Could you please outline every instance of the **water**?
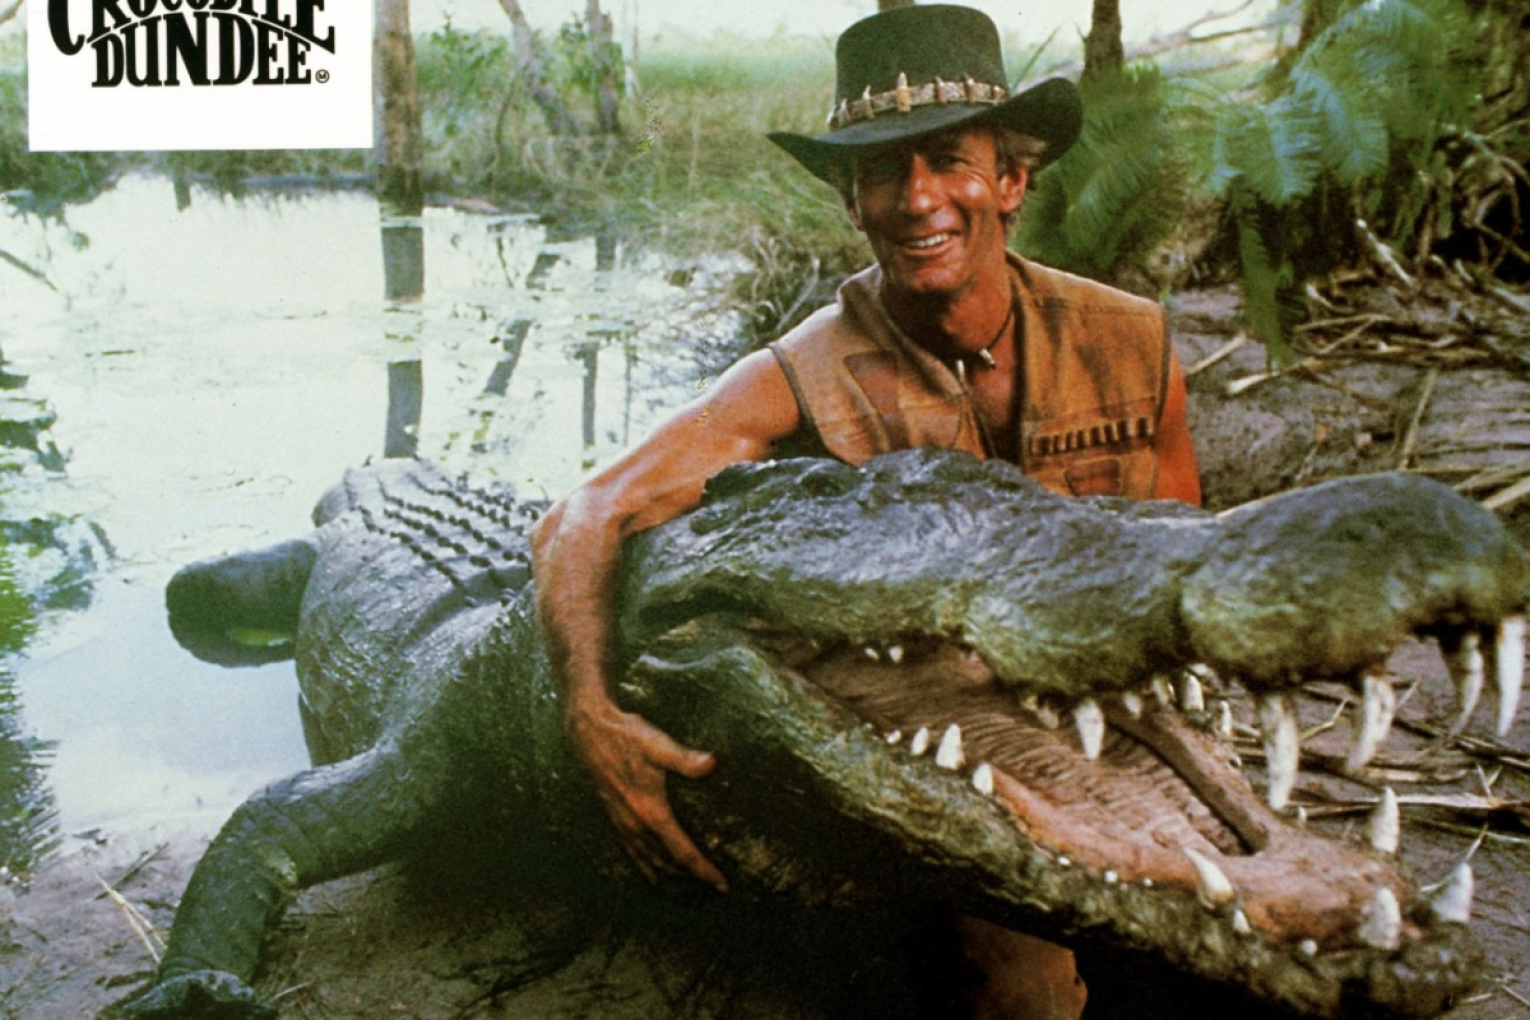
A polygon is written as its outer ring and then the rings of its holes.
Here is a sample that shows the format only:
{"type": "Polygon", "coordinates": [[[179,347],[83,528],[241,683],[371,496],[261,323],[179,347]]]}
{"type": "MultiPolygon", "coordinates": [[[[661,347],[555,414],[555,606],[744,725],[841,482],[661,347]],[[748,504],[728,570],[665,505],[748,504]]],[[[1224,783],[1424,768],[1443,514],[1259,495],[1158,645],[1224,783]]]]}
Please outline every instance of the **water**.
{"type": "Polygon", "coordinates": [[[556,495],[696,391],[738,324],[713,310],[720,265],[681,272],[591,240],[556,242],[532,219],[431,208],[422,219],[426,292],[417,301],[387,301],[378,209],[366,193],[268,194],[236,199],[196,189],[182,196],[164,179],[131,177],[90,203],[49,221],[15,212],[1,222],[0,300],[0,340],[9,370],[29,377],[11,398],[56,413],[40,451],[11,451],[20,467],[0,493],[6,520],[41,518],[60,523],[58,547],[75,552],[75,578],[61,549],[13,541],[10,552],[24,588],[59,574],[75,607],[41,610],[0,687],[0,794],[7,784],[37,817],[32,848],[168,830],[210,833],[255,787],[306,765],[290,663],[227,671],[200,663],[175,645],[164,623],[162,587],[175,568],[189,561],[300,535],[318,494],[345,470],[400,444],[476,475],[511,480],[529,495],[556,495]]]}

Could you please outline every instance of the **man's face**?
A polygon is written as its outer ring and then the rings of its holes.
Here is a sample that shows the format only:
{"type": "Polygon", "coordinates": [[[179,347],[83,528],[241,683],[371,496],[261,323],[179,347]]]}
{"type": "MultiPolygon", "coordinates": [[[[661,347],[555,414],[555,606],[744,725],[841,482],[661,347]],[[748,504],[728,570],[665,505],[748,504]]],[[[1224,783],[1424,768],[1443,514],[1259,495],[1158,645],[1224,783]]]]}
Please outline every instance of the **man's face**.
{"type": "Polygon", "coordinates": [[[1001,265],[1005,241],[1003,218],[1019,209],[1029,172],[1021,166],[1006,174],[999,173],[994,137],[987,127],[955,128],[856,159],[851,193],[845,204],[852,223],[866,235],[888,287],[904,297],[925,296],[954,299],[978,281],[982,272],[1001,265]]]}

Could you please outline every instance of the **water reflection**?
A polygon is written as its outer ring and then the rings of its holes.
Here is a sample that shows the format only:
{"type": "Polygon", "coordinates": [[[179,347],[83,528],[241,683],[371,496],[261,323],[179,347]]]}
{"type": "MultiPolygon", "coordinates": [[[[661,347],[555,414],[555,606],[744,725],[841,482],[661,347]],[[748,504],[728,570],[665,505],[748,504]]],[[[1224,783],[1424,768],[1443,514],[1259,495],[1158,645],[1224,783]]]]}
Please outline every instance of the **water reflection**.
{"type": "Polygon", "coordinates": [[[11,566],[11,546],[0,552],[0,881],[24,880],[41,857],[53,849],[58,843],[57,812],[52,795],[44,780],[44,773],[53,745],[30,734],[25,727],[11,663],[33,628],[34,613],[30,599],[17,588],[11,566]]]}
{"type": "MultiPolygon", "coordinates": [[[[227,671],[199,662],[175,645],[164,623],[161,592],[170,572],[185,562],[301,535],[316,497],[351,464],[416,451],[458,469],[513,482],[529,495],[556,494],[697,389],[697,380],[727,355],[738,322],[719,312],[707,279],[734,267],[674,267],[626,252],[614,241],[556,241],[528,217],[427,208],[403,280],[388,278],[376,202],[368,193],[253,194],[239,199],[163,179],[129,178],[98,199],[47,221],[27,214],[0,218],[0,249],[40,271],[41,278],[0,266],[0,346],[57,415],[50,432],[65,461],[68,503],[112,541],[116,556],[96,569],[93,597],[77,611],[45,611],[14,668],[12,730],[53,756],[33,759],[52,799],[63,844],[174,827],[209,833],[250,790],[306,763],[290,663],[227,671]]],[[[7,761],[4,782],[27,785],[7,761]]]]}
{"type": "Polygon", "coordinates": [[[51,788],[43,781],[55,742],[37,738],[27,728],[13,667],[35,629],[38,613],[49,610],[82,611],[90,607],[95,571],[109,557],[106,539],[86,521],[69,516],[52,505],[65,459],[49,436],[56,417],[45,401],[28,394],[26,377],[0,369],[0,454],[4,468],[0,479],[0,882],[25,882],[38,862],[59,844],[57,812],[51,788]]]}

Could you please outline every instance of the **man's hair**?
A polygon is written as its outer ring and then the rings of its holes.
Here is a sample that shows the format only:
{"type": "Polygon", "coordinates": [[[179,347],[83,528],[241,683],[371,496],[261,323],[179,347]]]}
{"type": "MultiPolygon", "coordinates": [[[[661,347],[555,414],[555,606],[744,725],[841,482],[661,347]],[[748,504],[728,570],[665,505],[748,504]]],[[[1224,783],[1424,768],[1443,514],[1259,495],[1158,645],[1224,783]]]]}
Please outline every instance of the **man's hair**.
{"type": "MultiPolygon", "coordinates": [[[[995,144],[997,168],[1000,175],[1006,175],[1021,167],[1034,170],[1047,146],[1044,140],[996,123],[989,125],[995,144]]],[[[848,153],[830,162],[826,169],[828,180],[847,202],[854,198],[855,157],[848,153]]],[[[1005,226],[1010,227],[1012,217],[1006,217],[1005,226]]]]}

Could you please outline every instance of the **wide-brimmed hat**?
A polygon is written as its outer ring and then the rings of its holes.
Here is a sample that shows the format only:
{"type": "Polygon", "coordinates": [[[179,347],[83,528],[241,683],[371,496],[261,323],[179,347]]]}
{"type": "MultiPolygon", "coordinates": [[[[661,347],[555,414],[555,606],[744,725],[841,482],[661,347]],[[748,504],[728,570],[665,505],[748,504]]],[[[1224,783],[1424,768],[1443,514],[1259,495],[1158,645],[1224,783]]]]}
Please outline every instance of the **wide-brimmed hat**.
{"type": "Polygon", "coordinates": [[[1064,79],[1054,77],[1014,95],[1009,88],[996,26],[983,12],[955,5],[926,5],[891,9],[856,22],[840,36],[836,49],[837,85],[826,133],[815,136],[776,131],[767,136],[820,179],[834,183],[829,169],[834,162],[861,151],[907,140],[970,122],[993,121],[1046,142],[1037,169],[1058,159],[1076,141],[1082,126],[1082,106],[1076,86],[1064,79]]]}

